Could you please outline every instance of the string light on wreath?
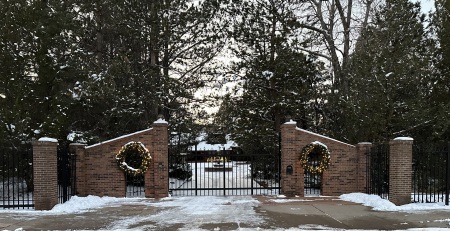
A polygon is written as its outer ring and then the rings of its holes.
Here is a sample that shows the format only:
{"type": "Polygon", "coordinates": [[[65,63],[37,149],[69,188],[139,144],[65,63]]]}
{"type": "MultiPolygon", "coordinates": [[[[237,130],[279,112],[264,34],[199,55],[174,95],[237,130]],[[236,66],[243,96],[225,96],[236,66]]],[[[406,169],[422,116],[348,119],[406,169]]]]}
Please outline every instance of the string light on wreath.
{"type": "Polygon", "coordinates": [[[329,167],[331,159],[330,156],[327,146],[317,141],[316,141],[307,145],[303,148],[299,159],[301,164],[306,171],[312,173],[323,173],[329,167]],[[319,164],[316,166],[310,164],[309,161],[309,155],[314,151],[318,153],[319,155],[319,164]]]}
{"type": "Polygon", "coordinates": [[[116,158],[119,168],[125,172],[134,176],[145,173],[152,158],[147,148],[140,142],[136,142],[132,141],[124,145],[116,156],[116,158]]]}

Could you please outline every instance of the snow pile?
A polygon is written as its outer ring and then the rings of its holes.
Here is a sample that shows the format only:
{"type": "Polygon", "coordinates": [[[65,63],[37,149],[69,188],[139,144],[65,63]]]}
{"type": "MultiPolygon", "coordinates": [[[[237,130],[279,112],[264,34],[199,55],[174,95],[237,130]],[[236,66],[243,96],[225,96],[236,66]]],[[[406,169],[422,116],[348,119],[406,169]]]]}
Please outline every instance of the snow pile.
{"type": "Polygon", "coordinates": [[[341,200],[364,204],[362,205],[373,207],[373,210],[382,211],[394,211],[411,212],[416,211],[437,210],[450,210],[450,206],[443,206],[443,203],[413,203],[400,206],[397,206],[388,200],[384,199],[377,195],[370,195],[362,193],[351,193],[349,194],[344,194],[339,197],[341,200]]]}
{"type": "Polygon", "coordinates": [[[136,199],[126,198],[102,197],[94,196],[80,197],[76,196],[72,196],[71,199],[63,204],[58,204],[51,210],[49,212],[57,214],[63,214],[80,213],[98,209],[103,207],[110,206],[114,204],[120,204],[126,202],[130,202],[136,199]]]}

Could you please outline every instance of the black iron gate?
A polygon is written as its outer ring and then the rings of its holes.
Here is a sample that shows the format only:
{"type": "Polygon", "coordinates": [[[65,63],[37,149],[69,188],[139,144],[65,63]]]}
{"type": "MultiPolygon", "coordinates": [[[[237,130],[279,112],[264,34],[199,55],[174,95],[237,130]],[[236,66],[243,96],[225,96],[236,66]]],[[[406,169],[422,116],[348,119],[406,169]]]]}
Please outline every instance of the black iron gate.
{"type": "Polygon", "coordinates": [[[145,197],[145,179],[144,174],[138,174],[134,175],[129,173],[123,173],[125,174],[126,184],[126,197],[145,197]]]}
{"type": "Polygon", "coordinates": [[[279,195],[280,187],[279,181],[280,177],[280,155],[246,155],[230,150],[221,150],[219,151],[189,151],[185,153],[180,153],[176,151],[171,151],[169,155],[169,193],[174,196],[205,195],[279,195]]]}
{"type": "Polygon", "coordinates": [[[33,178],[33,158],[32,147],[30,143],[24,144],[0,144],[0,208],[30,208],[34,207],[33,193],[34,189],[33,178]]]}
{"type": "Polygon", "coordinates": [[[76,155],[69,151],[68,145],[64,145],[60,144],[57,151],[57,159],[58,181],[58,199],[59,203],[63,203],[69,200],[76,192],[76,155]]]}
{"type": "Polygon", "coordinates": [[[374,194],[386,199],[388,198],[389,188],[389,144],[379,144],[377,145],[373,145],[370,150],[366,150],[367,164],[367,174],[368,172],[366,186],[368,194],[374,194]]]}
{"type": "MultiPolygon", "coordinates": [[[[304,172],[304,194],[307,195],[315,195],[319,196],[321,194],[322,184],[322,173],[311,172],[306,170],[304,172]]],[[[314,150],[314,151],[309,154],[308,163],[311,166],[316,167],[319,165],[320,159],[321,158],[319,152],[318,152],[314,150]]]]}
{"type": "Polygon", "coordinates": [[[415,202],[426,203],[445,202],[446,205],[449,205],[449,195],[450,187],[449,183],[450,177],[450,144],[431,144],[421,144],[413,145],[413,192],[412,201],[415,202]]]}

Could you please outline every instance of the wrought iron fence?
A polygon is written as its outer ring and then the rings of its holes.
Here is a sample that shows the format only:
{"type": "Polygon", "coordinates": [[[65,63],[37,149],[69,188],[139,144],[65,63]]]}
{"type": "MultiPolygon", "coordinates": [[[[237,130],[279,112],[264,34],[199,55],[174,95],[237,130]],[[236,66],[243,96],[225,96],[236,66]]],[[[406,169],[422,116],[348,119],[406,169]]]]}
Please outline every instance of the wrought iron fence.
{"type": "Polygon", "coordinates": [[[0,145],[0,207],[5,208],[30,208],[34,207],[33,193],[34,189],[33,178],[33,158],[32,147],[30,143],[29,143],[15,145],[9,144],[0,145]]]}
{"type": "Polygon", "coordinates": [[[58,202],[63,203],[69,200],[72,196],[76,194],[76,155],[70,152],[67,145],[59,144],[57,152],[57,160],[58,182],[58,202]]]}
{"type": "MultiPolygon", "coordinates": [[[[317,196],[321,194],[322,184],[322,173],[318,173],[312,172],[305,170],[304,173],[304,194],[307,195],[317,195],[317,196]]],[[[321,158],[319,153],[314,151],[307,156],[309,156],[308,160],[308,164],[314,167],[318,167],[321,158]]]]}
{"type": "Polygon", "coordinates": [[[419,144],[413,146],[413,189],[412,201],[415,202],[425,203],[444,202],[447,206],[449,203],[449,174],[450,166],[449,155],[450,143],[448,144],[419,144]]]}
{"type": "Polygon", "coordinates": [[[169,191],[173,196],[206,195],[275,195],[279,194],[280,187],[279,183],[280,171],[280,155],[246,155],[237,153],[230,150],[221,150],[219,151],[191,151],[184,153],[170,153],[169,158],[169,191]]]}
{"type": "Polygon", "coordinates": [[[126,184],[126,197],[145,197],[145,179],[144,174],[139,174],[135,175],[127,173],[123,173],[125,174],[126,184]]]}
{"type": "Polygon", "coordinates": [[[389,144],[378,144],[372,146],[371,150],[366,150],[367,164],[366,168],[368,173],[366,185],[368,195],[369,194],[373,194],[378,195],[383,198],[387,199],[389,195],[389,144]]]}

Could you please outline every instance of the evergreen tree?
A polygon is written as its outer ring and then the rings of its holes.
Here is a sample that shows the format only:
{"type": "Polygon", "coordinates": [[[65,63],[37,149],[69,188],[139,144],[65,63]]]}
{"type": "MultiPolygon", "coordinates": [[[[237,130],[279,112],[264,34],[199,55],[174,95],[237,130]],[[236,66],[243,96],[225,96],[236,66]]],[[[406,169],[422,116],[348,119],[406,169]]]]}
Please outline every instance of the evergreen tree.
{"type": "Polygon", "coordinates": [[[82,22],[84,26],[80,36],[84,37],[83,48],[94,56],[85,60],[87,78],[77,86],[78,103],[73,109],[77,111],[84,111],[74,123],[73,130],[80,130],[97,139],[106,139],[149,127],[160,113],[170,122],[172,130],[179,132],[191,126],[195,117],[189,110],[194,100],[195,91],[204,85],[206,66],[221,48],[220,41],[220,32],[214,22],[217,16],[217,7],[212,0],[200,4],[190,0],[169,1],[162,0],[147,2],[119,2],[112,4],[100,1],[94,2],[81,2],[79,7],[82,22]]]}
{"type": "Polygon", "coordinates": [[[437,116],[438,119],[433,124],[432,128],[435,133],[433,137],[439,140],[450,140],[450,121],[449,117],[450,113],[450,38],[450,0],[437,0],[435,3],[435,11],[433,15],[432,26],[435,33],[436,43],[437,43],[435,57],[435,65],[437,68],[433,76],[433,84],[432,105],[435,105],[436,109],[434,112],[437,116]]]}
{"type": "Polygon", "coordinates": [[[322,81],[319,69],[319,62],[313,57],[304,55],[298,47],[302,45],[303,41],[299,40],[300,25],[297,21],[294,13],[298,6],[296,3],[283,1],[244,1],[237,5],[232,5],[231,12],[235,13],[235,20],[230,32],[236,44],[232,45],[234,53],[239,60],[234,65],[234,77],[240,75],[239,83],[231,94],[226,95],[218,114],[221,124],[232,134],[234,139],[246,153],[277,153],[278,135],[281,124],[285,122],[285,117],[289,115],[301,122],[301,126],[306,127],[310,126],[311,118],[314,108],[311,103],[317,91],[316,85],[322,81]]]}
{"type": "Polygon", "coordinates": [[[434,119],[429,106],[432,82],[430,82],[430,66],[431,54],[430,50],[431,44],[423,27],[425,16],[420,13],[420,3],[412,3],[406,0],[389,0],[379,11],[373,20],[373,24],[368,27],[361,35],[351,58],[350,93],[345,110],[347,120],[344,125],[347,126],[343,131],[340,138],[346,138],[349,142],[370,141],[382,141],[398,136],[410,136],[421,139],[428,135],[422,133],[434,119]]]}
{"type": "Polygon", "coordinates": [[[72,22],[74,16],[70,3],[55,1],[8,1],[2,5],[1,12],[8,17],[2,17],[0,41],[1,52],[0,63],[2,67],[0,79],[4,99],[0,101],[1,106],[0,113],[2,128],[7,128],[8,135],[18,140],[27,140],[45,135],[60,138],[69,122],[67,112],[71,99],[68,91],[70,79],[77,75],[77,68],[73,63],[74,57],[77,51],[75,39],[71,32],[74,26],[72,22]]]}

